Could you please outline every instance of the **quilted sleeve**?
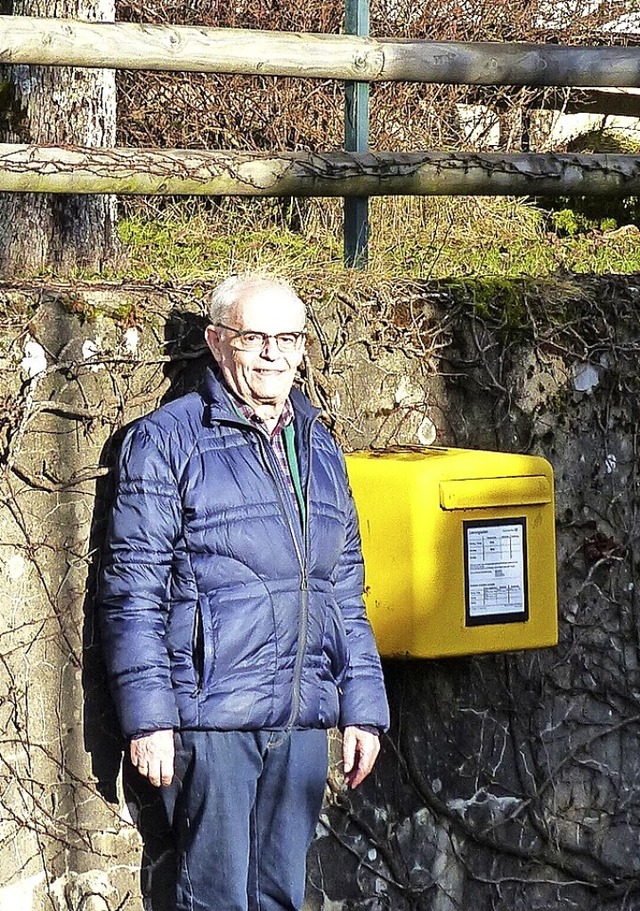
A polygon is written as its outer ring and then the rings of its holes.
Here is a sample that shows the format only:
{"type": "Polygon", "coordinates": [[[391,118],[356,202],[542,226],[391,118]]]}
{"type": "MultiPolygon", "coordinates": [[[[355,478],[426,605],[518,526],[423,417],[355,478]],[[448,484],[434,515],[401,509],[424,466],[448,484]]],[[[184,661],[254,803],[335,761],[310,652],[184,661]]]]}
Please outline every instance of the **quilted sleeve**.
{"type": "Polygon", "coordinates": [[[181,529],[181,513],[179,492],[173,471],[154,439],[158,429],[141,422],[126,436],[121,452],[116,493],[110,523],[100,587],[100,614],[103,645],[108,674],[123,732],[127,737],[177,726],[178,716],[170,679],[169,659],[164,640],[169,585],[175,545],[181,529]]]}
{"type": "Polygon", "coordinates": [[[355,725],[378,728],[381,732],[389,728],[389,711],[381,665],[371,626],[366,616],[363,600],[364,571],[357,515],[349,487],[343,458],[342,461],[346,503],[346,537],[345,546],[335,576],[334,589],[336,599],[341,611],[346,632],[350,658],[350,666],[342,686],[339,726],[355,725]]]}

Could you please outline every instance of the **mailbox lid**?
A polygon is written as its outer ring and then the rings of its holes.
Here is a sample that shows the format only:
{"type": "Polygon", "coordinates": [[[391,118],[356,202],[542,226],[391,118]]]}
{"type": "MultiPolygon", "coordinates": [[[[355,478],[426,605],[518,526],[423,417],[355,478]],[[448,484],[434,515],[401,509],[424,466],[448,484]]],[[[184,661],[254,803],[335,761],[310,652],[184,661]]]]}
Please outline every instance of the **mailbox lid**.
{"type": "Polygon", "coordinates": [[[531,476],[479,478],[441,481],[439,486],[441,507],[446,510],[469,509],[480,509],[537,505],[552,503],[552,490],[549,478],[542,475],[529,475],[531,476]]]}

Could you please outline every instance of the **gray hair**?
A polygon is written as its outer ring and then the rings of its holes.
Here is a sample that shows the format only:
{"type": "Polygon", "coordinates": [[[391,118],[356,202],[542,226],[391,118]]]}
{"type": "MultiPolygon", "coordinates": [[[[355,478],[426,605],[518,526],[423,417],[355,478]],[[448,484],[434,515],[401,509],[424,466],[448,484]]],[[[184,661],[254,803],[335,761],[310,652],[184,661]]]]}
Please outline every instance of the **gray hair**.
{"type": "Polygon", "coordinates": [[[277,287],[283,292],[283,296],[288,298],[299,305],[305,319],[306,319],[306,309],[305,305],[293,288],[286,280],[274,275],[257,273],[246,273],[244,274],[230,276],[214,289],[211,295],[208,308],[210,321],[212,325],[226,324],[230,320],[232,312],[248,291],[262,287],[277,287]]]}

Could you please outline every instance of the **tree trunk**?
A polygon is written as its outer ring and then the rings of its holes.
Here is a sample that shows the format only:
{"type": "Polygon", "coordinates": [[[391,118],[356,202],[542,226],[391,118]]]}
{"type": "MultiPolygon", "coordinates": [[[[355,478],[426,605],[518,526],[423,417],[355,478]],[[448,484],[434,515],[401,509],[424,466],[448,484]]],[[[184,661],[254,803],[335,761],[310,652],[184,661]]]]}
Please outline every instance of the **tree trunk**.
{"type": "MultiPolygon", "coordinates": [[[[115,248],[114,226],[116,217],[115,198],[111,196],[62,196],[31,194],[8,194],[0,198],[0,275],[5,278],[51,270],[59,274],[79,269],[98,270],[113,256],[115,248]]],[[[115,75],[114,71],[28,66],[5,67],[0,105],[0,134],[6,141],[55,144],[79,143],[92,147],[115,144],[115,75]]],[[[114,18],[114,0],[65,0],[54,4],[49,0],[14,0],[11,12],[17,15],[38,16],[52,14],[104,21],[114,18]]]]}

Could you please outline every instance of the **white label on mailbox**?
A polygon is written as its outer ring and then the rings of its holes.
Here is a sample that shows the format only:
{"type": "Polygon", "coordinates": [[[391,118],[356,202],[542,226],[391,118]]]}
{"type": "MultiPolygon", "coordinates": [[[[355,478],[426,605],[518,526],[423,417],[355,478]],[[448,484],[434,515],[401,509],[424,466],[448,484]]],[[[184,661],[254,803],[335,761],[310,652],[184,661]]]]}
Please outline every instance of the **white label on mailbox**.
{"type": "Polygon", "coordinates": [[[526,528],[524,519],[464,522],[465,546],[466,619],[468,624],[473,625],[484,623],[507,622],[527,620],[528,614],[526,555],[526,528]]]}

